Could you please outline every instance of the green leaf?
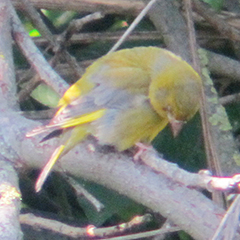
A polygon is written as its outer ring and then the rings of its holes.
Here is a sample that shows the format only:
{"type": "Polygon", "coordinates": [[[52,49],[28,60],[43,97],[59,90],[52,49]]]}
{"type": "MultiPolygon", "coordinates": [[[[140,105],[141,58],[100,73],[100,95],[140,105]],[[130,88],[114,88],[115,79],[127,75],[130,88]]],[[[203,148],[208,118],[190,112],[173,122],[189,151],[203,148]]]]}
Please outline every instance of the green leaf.
{"type": "Polygon", "coordinates": [[[48,85],[44,84],[40,84],[36,89],[32,91],[31,96],[33,98],[44,105],[52,108],[56,107],[60,98],[58,94],[54,91],[48,85]]]}
{"type": "Polygon", "coordinates": [[[29,34],[30,37],[40,37],[41,35],[37,29],[34,29],[30,31],[29,34]]]}
{"type": "Polygon", "coordinates": [[[222,9],[223,5],[223,0],[202,0],[207,3],[211,6],[211,7],[217,11],[220,11],[222,9]]]}
{"type": "Polygon", "coordinates": [[[96,226],[100,226],[106,222],[114,219],[114,221],[120,220],[121,222],[130,220],[135,215],[143,214],[145,208],[143,206],[116,192],[106,188],[100,185],[79,179],[77,180],[83,185],[86,190],[90,193],[104,205],[104,208],[99,212],[95,209],[93,205],[84,198],[78,197],[78,201],[88,219],[88,221],[92,224],[96,226]]]}

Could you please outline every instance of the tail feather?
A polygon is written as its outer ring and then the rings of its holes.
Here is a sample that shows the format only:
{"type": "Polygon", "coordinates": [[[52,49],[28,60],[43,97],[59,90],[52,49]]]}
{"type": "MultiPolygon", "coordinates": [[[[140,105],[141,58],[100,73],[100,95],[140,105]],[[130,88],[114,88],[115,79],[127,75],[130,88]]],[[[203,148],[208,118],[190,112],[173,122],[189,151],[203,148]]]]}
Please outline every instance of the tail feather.
{"type": "Polygon", "coordinates": [[[43,138],[40,142],[41,143],[55,137],[57,137],[62,134],[64,130],[62,129],[57,129],[51,132],[43,138]]]}
{"type": "Polygon", "coordinates": [[[39,192],[41,189],[52,168],[58,159],[62,154],[65,148],[65,145],[61,145],[57,148],[56,148],[51,157],[46,164],[42,170],[39,176],[35,185],[35,188],[36,192],[39,192]]]}
{"type": "Polygon", "coordinates": [[[42,126],[38,127],[34,129],[26,134],[26,137],[32,137],[42,133],[48,132],[49,130],[50,129],[46,127],[48,126],[42,126]]]}
{"type": "Polygon", "coordinates": [[[88,125],[81,125],[74,128],[73,128],[69,131],[64,131],[62,138],[62,143],[61,145],[57,147],[44,167],[41,172],[37,180],[35,187],[36,192],[39,192],[41,189],[50,172],[54,165],[60,157],[64,156],[67,153],[80,142],[90,133],[90,130],[88,125]]]}

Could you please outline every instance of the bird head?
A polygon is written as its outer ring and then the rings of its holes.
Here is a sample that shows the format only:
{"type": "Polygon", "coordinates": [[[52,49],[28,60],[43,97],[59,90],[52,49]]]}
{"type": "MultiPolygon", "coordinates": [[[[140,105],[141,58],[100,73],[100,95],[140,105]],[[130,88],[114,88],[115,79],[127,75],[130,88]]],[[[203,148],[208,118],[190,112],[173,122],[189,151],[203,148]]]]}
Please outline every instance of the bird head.
{"type": "Polygon", "coordinates": [[[177,136],[180,131],[185,123],[193,117],[199,108],[200,104],[201,88],[202,82],[200,77],[194,69],[187,63],[179,58],[163,69],[159,69],[159,72],[156,76],[152,81],[149,88],[149,96],[151,104],[154,109],[160,116],[162,118],[168,119],[170,125],[174,136],[177,136]]]}

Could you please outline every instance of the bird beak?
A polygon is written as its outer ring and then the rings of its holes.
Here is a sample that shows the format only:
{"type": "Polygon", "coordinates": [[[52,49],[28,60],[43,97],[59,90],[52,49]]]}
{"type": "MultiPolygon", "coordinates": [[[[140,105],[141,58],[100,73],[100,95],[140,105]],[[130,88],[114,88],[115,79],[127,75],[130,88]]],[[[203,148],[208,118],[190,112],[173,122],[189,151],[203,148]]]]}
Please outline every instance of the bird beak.
{"type": "Polygon", "coordinates": [[[185,122],[184,121],[180,121],[175,119],[173,119],[169,122],[170,124],[171,130],[173,134],[174,138],[177,137],[181,130],[185,122]]]}

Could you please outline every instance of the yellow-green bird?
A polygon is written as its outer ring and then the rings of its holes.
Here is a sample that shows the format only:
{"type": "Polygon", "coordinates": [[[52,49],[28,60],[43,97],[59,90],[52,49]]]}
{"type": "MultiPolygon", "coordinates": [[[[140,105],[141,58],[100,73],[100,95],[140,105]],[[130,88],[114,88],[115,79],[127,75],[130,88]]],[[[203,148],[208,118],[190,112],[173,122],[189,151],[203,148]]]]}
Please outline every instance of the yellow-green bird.
{"type": "Polygon", "coordinates": [[[82,78],[70,87],[59,102],[59,109],[49,124],[36,129],[27,134],[28,137],[45,132],[51,132],[43,139],[46,140],[62,132],[61,144],[54,152],[43,169],[36,183],[36,191],[40,191],[42,186],[50,171],[57,159],[65,154],[90,134],[94,136],[98,139],[99,144],[103,144],[115,146],[118,151],[122,151],[131,147],[137,143],[150,143],[165,126],[170,122],[174,135],[177,135],[183,123],[191,119],[199,108],[201,90],[202,84],[201,79],[195,70],[186,62],[171,52],[161,48],[153,47],[136,47],[134,48],[121,50],[104,56],[97,60],[88,68],[82,78]]]}

